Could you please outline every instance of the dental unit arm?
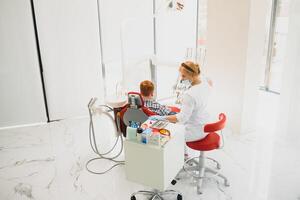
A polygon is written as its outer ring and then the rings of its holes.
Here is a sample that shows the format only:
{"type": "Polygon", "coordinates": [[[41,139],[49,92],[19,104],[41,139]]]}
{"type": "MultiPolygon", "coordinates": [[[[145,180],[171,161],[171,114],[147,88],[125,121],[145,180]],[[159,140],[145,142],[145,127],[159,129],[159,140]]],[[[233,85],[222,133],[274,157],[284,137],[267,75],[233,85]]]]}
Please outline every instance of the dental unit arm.
{"type": "Polygon", "coordinates": [[[90,145],[94,153],[97,154],[97,157],[90,159],[86,164],[86,168],[90,173],[95,174],[101,175],[106,173],[108,172],[115,167],[119,165],[123,165],[124,161],[115,160],[121,155],[121,154],[123,150],[123,140],[122,135],[120,131],[120,118],[116,114],[115,119],[109,112],[115,111],[114,110],[114,109],[107,105],[100,105],[96,106],[95,104],[98,98],[94,97],[92,98],[91,98],[88,104],[89,115],[90,119],[89,126],[89,137],[90,145]],[[114,128],[116,139],[114,145],[106,152],[100,152],[99,148],[97,144],[95,133],[95,129],[93,119],[93,117],[98,114],[100,115],[103,114],[109,118],[113,123],[112,123],[114,128]],[[101,160],[99,159],[107,160],[111,161],[115,163],[108,169],[100,172],[96,172],[90,169],[89,166],[90,163],[96,160],[101,160]],[[117,153],[113,153],[116,155],[108,155],[116,148],[119,141],[120,141],[120,149],[117,153]]]}
{"type": "Polygon", "coordinates": [[[88,104],[88,106],[89,110],[93,113],[91,114],[104,114],[113,110],[113,108],[112,108],[107,105],[100,105],[96,106],[95,103],[97,100],[97,98],[95,97],[93,97],[88,104]]]}

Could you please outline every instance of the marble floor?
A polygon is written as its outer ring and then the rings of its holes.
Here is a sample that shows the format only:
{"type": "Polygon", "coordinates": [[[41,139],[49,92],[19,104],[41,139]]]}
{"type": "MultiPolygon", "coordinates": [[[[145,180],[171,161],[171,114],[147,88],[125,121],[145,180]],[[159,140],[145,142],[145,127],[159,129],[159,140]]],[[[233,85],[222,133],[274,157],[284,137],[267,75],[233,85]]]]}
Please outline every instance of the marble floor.
{"type": "MultiPolygon", "coordinates": [[[[85,167],[86,162],[95,156],[90,147],[88,135],[89,118],[68,119],[37,126],[0,130],[0,200],[24,199],[51,200],[123,200],[130,199],[130,194],[141,189],[150,189],[138,184],[127,181],[124,170],[124,166],[118,166],[102,176],[89,173],[85,167]]],[[[170,185],[170,189],[175,189],[181,191],[185,200],[228,200],[232,199],[237,200],[300,200],[300,158],[296,156],[300,149],[299,144],[294,141],[280,141],[272,138],[275,129],[260,123],[258,131],[244,135],[232,134],[229,129],[224,130],[225,140],[225,145],[223,149],[207,153],[211,157],[216,158],[222,165],[221,173],[227,176],[232,186],[225,188],[222,184],[218,184],[212,179],[204,180],[204,194],[200,195],[196,193],[195,183],[192,178],[184,174],[180,175],[181,179],[175,186],[170,185]]],[[[98,116],[95,120],[98,145],[101,151],[105,152],[114,143],[115,137],[113,133],[112,125],[105,116],[98,116]]],[[[89,166],[96,171],[102,171],[109,168],[113,163],[106,161],[96,161],[89,166]]],[[[270,125],[275,124],[276,119],[268,118],[270,125]]],[[[265,122],[263,115],[260,120],[265,122]]],[[[196,152],[190,152],[191,156],[196,152]]],[[[174,199],[173,196],[166,199],[174,199]]],[[[122,154],[120,160],[124,159],[122,154]]]]}

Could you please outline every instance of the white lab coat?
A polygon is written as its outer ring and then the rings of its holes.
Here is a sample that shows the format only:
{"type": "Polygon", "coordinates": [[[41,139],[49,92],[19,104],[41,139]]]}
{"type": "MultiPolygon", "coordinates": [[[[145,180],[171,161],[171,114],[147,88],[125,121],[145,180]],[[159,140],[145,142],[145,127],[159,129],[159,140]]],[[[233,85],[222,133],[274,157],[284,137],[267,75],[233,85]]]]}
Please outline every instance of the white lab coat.
{"type": "Polygon", "coordinates": [[[180,113],[176,115],[178,122],[185,125],[185,139],[188,143],[188,141],[193,141],[201,139],[205,137],[208,133],[204,133],[204,125],[209,122],[209,115],[207,111],[207,107],[208,99],[210,92],[210,87],[205,79],[201,83],[193,86],[184,94],[180,113]]]}

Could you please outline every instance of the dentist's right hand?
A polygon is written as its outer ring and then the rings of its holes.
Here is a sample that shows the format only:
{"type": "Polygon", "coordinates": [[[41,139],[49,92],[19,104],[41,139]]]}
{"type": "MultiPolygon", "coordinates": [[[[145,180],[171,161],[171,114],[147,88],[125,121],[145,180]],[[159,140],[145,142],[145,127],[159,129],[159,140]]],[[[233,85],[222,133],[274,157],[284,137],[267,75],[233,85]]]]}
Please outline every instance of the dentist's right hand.
{"type": "Polygon", "coordinates": [[[152,116],[151,116],[147,119],[152,120],[161,121],[166,120],[166,116],[154,115],[152,116]]]}

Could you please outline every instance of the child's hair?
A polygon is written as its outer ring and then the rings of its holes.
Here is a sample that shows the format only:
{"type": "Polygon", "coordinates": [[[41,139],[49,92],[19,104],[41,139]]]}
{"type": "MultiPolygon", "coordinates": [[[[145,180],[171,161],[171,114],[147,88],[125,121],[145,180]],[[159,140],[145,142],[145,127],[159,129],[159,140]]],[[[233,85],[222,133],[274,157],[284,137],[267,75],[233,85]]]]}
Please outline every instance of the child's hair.
{"type": "Polygon", "coordinates": [[[140,84],[140,91],[141,95],[145,96],[149,96],[152,92],[153,94],[154,89],[154,85],[151,81],[147,80],[143,81],[140,84]]]}

